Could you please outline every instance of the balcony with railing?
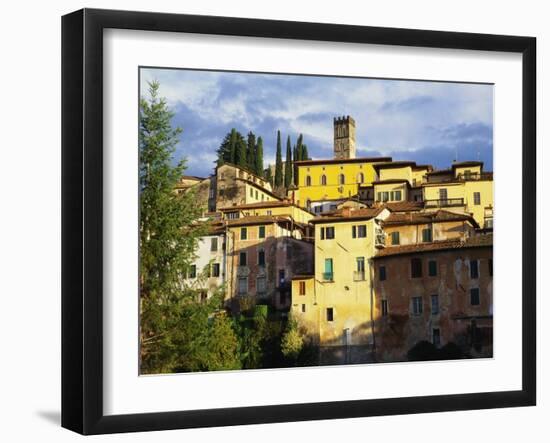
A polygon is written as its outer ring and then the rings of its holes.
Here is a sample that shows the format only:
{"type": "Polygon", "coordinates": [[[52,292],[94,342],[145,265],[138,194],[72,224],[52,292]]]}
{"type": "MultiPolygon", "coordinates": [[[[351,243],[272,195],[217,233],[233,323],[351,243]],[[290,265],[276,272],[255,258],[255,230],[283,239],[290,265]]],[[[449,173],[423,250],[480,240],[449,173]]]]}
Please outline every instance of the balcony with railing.
{"type": "Polygon", "coordinates": [[[447,198],[445,199],[439,199],[425,200],[425,207],[428,208],[455,207],[460,206],[465,206],[464,198],[447,198]]]}
{"type": "Polygon", "coordinates": [[[365,271],[363,270],[361,271],[354,271],[353,277],[354,281],[364,281],[365,279],[365,271]]]}
{"type": "Polygon", "coordinates": [[[478,172],[472,173],[473,172],[469,173],[463,173],[457,174],[456,179],[460,181],[464,181],[485,180],[492,180],[493,178],[493,173],[491,172],[486,172],[476,173],[478,172]]]}

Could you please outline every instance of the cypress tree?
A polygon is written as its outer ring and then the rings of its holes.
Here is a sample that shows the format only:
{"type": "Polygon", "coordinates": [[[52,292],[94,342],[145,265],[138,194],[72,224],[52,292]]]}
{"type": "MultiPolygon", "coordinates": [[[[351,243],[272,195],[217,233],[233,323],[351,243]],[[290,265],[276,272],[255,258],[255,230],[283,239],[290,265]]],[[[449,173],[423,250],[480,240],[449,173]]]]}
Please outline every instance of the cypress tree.
{"type": "Polygon", "coordinates": [[[235,163],[236,165],[244,168],[248,168],[247,148],[247,144],[241,135],[236,141],[235,163]]]}
{"type": "MultiPolygon", "coordinates": [[[[234,127],[225,137],[217,151],[218,158],[217,162],[219,166],[225,163],[237,164],[239,160],[240,153],[239,152],[241,142],[245,143],[243,137],[234,127]]],[[[245,146],[245,159],[246,157],[246,144],[245,146]]]]}
{"type": "Polygon", "coordinates": [[[279,187],[283,185],[283,173],[282,158],[281,135],[279,129],[277,132],[277,139],[276,158],[275,171],[274,184],[275,188],[279,187]]]}
{"type": "Polygon", "coordinates": [[[302,160],[309,160],[309,156],[306,143],[305,145],[304,143],[302,146],[302,160]]]}
{"type": "Polygon", "coordinates": [[[264,175],[265,179],[270,183],[273,188],[274,185],[273,178],[271,170],[271,167],[269,167],[265,170],[264,175]]]}
{"type": "Polygon", "coordinates": [[[254,133],[250,131],[247,136],[247,166],[249,170],[256,172],[256,138],[254,133]]]}
{"type": "Polygon", "coordinates": [[[257,140],[257,144],[255,148],[255,166],[254,170],[258,176],[262,177],[264,176],[263,155],[263,141],[261,135],[257,140]]]}
{"type": "Polygon", "coordinates": [[[289,188],[292,182],[292,174],[293,170],[292,165],[292,154],[290,136],[288,136],[287,139],[286,160],[285,165],[285,171],[284,182],[285,188],[289,188]]]}
{"type": "Polygon", "coordinates": [[[295,149],[294,165],[294,183],[297,187],[298,185],[298,166],[295,162],[299,161],[304,159],[303,154],[303,136],[304,135],[300,134],[297,140],[296,151],[295,149]]]}

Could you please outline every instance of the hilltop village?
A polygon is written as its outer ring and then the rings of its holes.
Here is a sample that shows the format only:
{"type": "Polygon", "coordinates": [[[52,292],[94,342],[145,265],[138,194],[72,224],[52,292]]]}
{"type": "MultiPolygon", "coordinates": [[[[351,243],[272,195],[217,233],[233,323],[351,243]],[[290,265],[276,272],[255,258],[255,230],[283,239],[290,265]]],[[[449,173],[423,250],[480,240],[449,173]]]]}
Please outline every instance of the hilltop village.
{"type": "Polygon", "coordinates": [[[471,356],[492,357],[493,299],[492,287],[493,273],[493,173],[484,171],[482,161],[454,162],[448,169],[436,170],[430,165],[406,161],[393,161],[391,157],[356,158],[355,120],[348,116],[334,119],[334,156],[330,159],[300,160],[295,163],[296,181],[283,196],[273,190],[269,181],[244,168],[227,163],[216,167],[212,176],[206,178],[183,176],[175,192],[195,191],[209,226],[208,235],[200,238],[195,261],[185,279],[185,284],[196,290],[200,299],[207,299],[217,288],[224,287],[226,311],[236,314],[258,304],[269,306],[271,311],[283,316],[290,315],[318,348],[320,363],[353,363],[373,361],[399,361],[417,343],[427,341],[440,348],[451,342],[471,356]]]}

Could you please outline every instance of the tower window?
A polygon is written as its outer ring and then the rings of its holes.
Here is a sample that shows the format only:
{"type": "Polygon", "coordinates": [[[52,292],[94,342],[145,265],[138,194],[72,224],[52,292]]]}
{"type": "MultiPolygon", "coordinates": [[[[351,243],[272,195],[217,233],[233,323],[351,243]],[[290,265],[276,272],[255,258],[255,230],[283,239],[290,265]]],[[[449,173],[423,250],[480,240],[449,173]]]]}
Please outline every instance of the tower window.
{"type": "Polygon", "coordinates": [[[326,175],[322,175],[321,178],[321,185],[325,186],[327,184],[327,180],[326,175]]]}
{"type": "Polygon", "coordinates": [[[344,174],[340,174],[339,177],[339,183],[340,185],[344,185],[345,183],[345,176],[344,174]]]}

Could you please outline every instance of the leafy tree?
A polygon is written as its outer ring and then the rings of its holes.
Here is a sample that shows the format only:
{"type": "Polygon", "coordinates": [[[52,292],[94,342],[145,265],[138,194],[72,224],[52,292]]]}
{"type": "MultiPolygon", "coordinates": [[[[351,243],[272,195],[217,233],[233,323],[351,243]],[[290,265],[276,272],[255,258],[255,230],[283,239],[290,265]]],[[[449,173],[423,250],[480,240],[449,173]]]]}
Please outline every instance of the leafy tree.
{"type": "Polygon", "coordinates": [[[257,143],[255,153],[256,153],[255,158],[255,167],[254,169],[257,175],[264,178],[263,154],[263,140],[261,136],[257,138],[257,143]]]}
{"type": "Polygon", "coordinates": [[[139,129],[139,140],[140,222],[139,227],[140,257],[140,369],[142,373],[172,372],[179,370],[197,370],[231,368],[239,363],[227,357],[236,353],[236,338],[226,334],[226,325],[221,321],[210,322],[211,316],[220,309],[221,299],[219,295],[211,298],[207,303],[199,303],[195,292],[183,286],[182,279],[193,260],[198,238],[206,232],[205,224],[196,222],[202,211],[193,191],[180,194],[174,193],[174,188],[185,169],[185,161],[181,161],[175,166],[171,163],[182,129],[170,126],[173,114],[168,108],[165,99],[158,97],[159,82],[151,82],[149,87],[150,98],[140,98],[139,129]],[[226,339],[212,347],[212,336],[226,335],[226,339]]]}
{"type": "Polygon", "coordinates": [[[283,173],[282,156],[281,139],[281,135],[279,129],[277,132],[276,162],[275,165],[275,173],[274,182],[275,188],[281,187],[283,184],[283,173]]]}
{"type": "Polygon", "coordinates": [[[292,182],[292,154],[290,136],[288,136],[287,139],[286,157],[285,166],[284,184],[285,188],[289,188],[292,182]]]}
{"type": "Polygon", "coordinates": [[[287,327],[282,337],[281,344],[281,349],[282,353],[286,358],[292,362],[295,362],[298,358],[301,352],[304,345],[304,340],[299,330],[296,321],[290,320],[287,325],[287,327]]]}

